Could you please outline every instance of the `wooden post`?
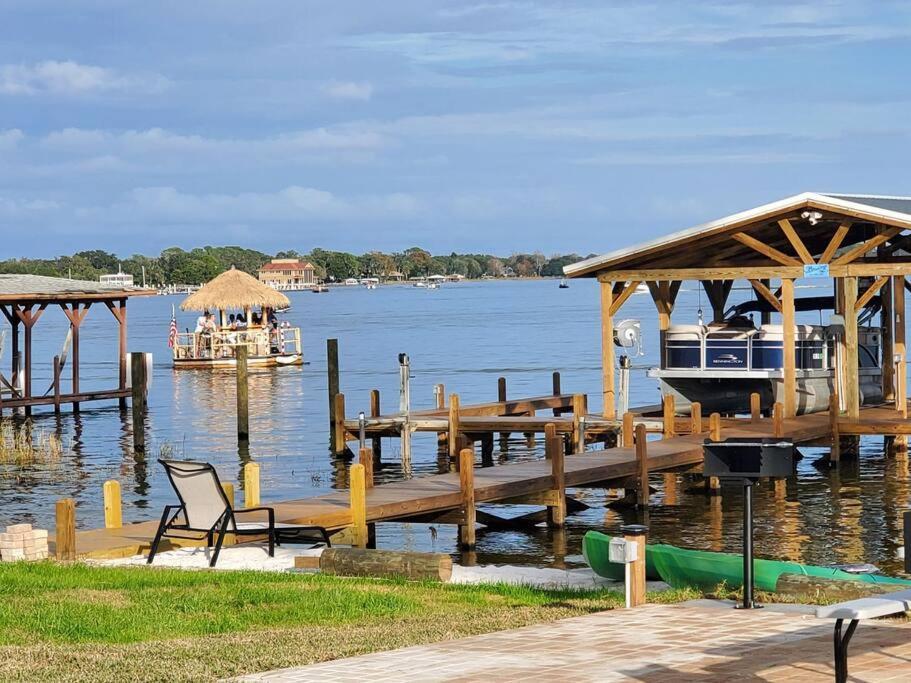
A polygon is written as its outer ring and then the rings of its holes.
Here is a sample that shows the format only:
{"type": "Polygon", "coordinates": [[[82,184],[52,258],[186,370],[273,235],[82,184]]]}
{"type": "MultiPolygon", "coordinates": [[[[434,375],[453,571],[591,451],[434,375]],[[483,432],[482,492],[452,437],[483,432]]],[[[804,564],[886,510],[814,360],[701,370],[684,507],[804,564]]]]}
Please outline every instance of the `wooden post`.
{"type": "MultiPolygon", "coordinates": [[[[784,415],[789,418],[794,417],[796,413],[797,390],[796,383],[796,360],[794,283],[793,279],[783,278],[781,282],[781,297],[783,340],[783,393],[784,415]]],[[[853,303],[850,310],[853,315],[853,303]]]]}
{"type": "Polygon", "coordinates": [[[352,528],[353,536],[352,545],[361,548],[366,548],[368,543],[368,535],[366,505],[366,481],[364,464],[353,464],[350,469],[350,507],[352,519],[352,528]]]}
{"type": "Polygon", "coordinates": [[[882,306],[881,315],[881,341],[882,375],[883,397],[884,401],[895,401],[895,384],[894,343],[893,326],[895,318],[894,309],[894,298],[892,291],[895,278],[891,277],[880,292],[882,306]]]}
{"type": "Polygon", "coordinates": [[[613,341],[613,326],[611,310],[613,302],[612,282],[600,282],[601,296],[601,333],[602,355],[603,404],[603,418],[616,419],[615,370],[615,353],[613,341]]]}
{"type": "Polygon", "coordinates": [[[751,423],[759,423],[761,419],[761,395],[757,392],[750,393],[750,403],[751,423]]]}
{"type": "Polygon", "coordinates": [[[247,362],[248,350],[246,345],[235,346],[236,362],[236,399],[237,421],[237,435],[239,441],[244,442],[249,440],[248,382],[248,366],[247,362]]]}
{"type": "Polygon", "coordinates": [[[840,407],[839,398],[836,393],[831,393],[829,403],[829,416],[831,436],[831,444],[829,458],[830,463],[838,464],[840,460],[840,431],[838,422],[840,413],[840,407]]]}
{"type": "Polygon", "coordinates": [[[850,419],[859,419],[860,400],[859,395],[858,352],[857,313],[855,309],[858,293],[858,282],[857,277],[845,277],[843,281],[844,297],[845,343],[845,356],[844,360],[845,376],[845,408],[847,415],[850,419]]]}
{"type": "Polygon", "coordinates": [[[671,393],[663,396],[663,435],[665,439],[676,437],[676,414],[674,397],[671,393]]]}
{"type": "Polygon", "coordinates": [[[339,377],[338,344],[338,339],[327,339],[327,362],[329,413],[330,430],[334,430],[336,426],[336,404],[335,397],[340,392],[339,377]]]}
{"type": "Polygon", "coordinates": [[[564,454],[554,423],[548,423],[545,427],[545,455],[551,461],[552,489],[553,502],[548,507],[548,516],[547,523],[550,528],[558,528],[564,526],[566,514],[565,485],[564,454]]]}
{"type": "MultiPolygon", "coordinates": [[[[370,416],[374,418],[381,416],[380,397],[380,393],[378,389],[373,389],[370,394],[370,416]]],[[[381,437],[377,436],[372,438],[372,452],[374,460],[374,464],[380,465],[381,461],[381,456],[382,442],[381,437]]]]}
{"type": "Polygon", "coordinates": [[[710,439],[713,441],[718,442],[722,440],[722,434],[721,417],[719,413],[715,412],[710,415],[709,422],[710,439]]]}
{"type": "Polygon", "coordinates": [[[634,444],[634,415],[630,411],[623,414],[622,423],[622,447],[632,447],[634,444]]]}
{"type": "MultiPolygon", "coordinates": [[[[907,403],[906,352],[905,299],[905,276],[896,276],[893,280],[892,290],[893,296],[894,324],[893,355],[899,359],[894,379],[896,404],[903,417],[907,419],[907,403]]],[[[906,435],[902,440],[907,442],[906,435]]],[[[894,362],[893,358],[888,362],[894,362]]]]}
{"type": "Polygon", "coordinates": [[[635,445],[638,477],[637,496],[637,506],[641,508],[647,508],[649,499],[649,473],[647,447],[647,434],[645,425],[640,423],[635,428],[635,445]]]}
{"type": "Polygon", "coordinates": [[[146,390],[146,369],[144,353],[136,352],[130,354],[132,393],[132,426],[134,451],[138,453],[144,453],[146,445],[145,440],[146,390]]]}
{"type": "MultiPolygon", "coordinates": [[[[119,340],[118,341],[119,379],[119,388],[125,391],[127,380],[126,374],[127,360],[127,298],[119,299],[119,305],[116,310],[115,316],[118,321],[119,340]]],[[[126,399],[122,397],[118,400],[120,409],[126,409],[126,399]]],[[[115,312],[113,306],[110,311],[115,312]]]]}
{"type": "MultiPolygon", "coordinates": [[[[560,372],[554,371],[552,374],[552,392],[554,396],[558,396],[562,394],[561,387],[561,377],[560,372]]],[[[553,413],[554,416],[559,416],[561,413],[560,409],[554,408],[553,413]]]]}
{"type": "Polygon", "coordinates": [[[260,464],[251,461],[246,463],[243,470],[244,478],[244,507],[249,508],[258,507],[260,504],[260,492],[261,488],[260,479],[260,464]]]}
{"type": "Polygon", "coordinates": [[[580,419],[585,415],[585,396],[582,394],[574,394],[572,399],[573,421],[573,431],[572,435],[573,453],[579,453],[584,452],[585,448],[584,438],[581,436],[580,419]]]}
{"type": "Polygon", "coordinates": [[[236,508],[235,488],[233,483],[229,482],[221,482],[221,486],[223,490],[231,508],[234,509],[236,508]]]}
{"type": "Polygon", "coordinates": [[[507,401],[507,382],[506,378],[502,376],[498,378],[498,402],[503,403],[507,401]]]}
{"type": "Polygon", "coordinates": [[[702,434],[703,430],[702,417],[701,403],[697,402],[693,402],[691,405],[691,432],[696,435],[702,434]]]}
{"type": "Polygon", "coordinates": [[[333,441],[332,448],[335,454],[343,454],[346,448],[345,411],[345,398],[343,393],[337,393],[334,397],[335,410],[334,411],[333,441]]]}
{"type": "Polygon", "coordinates": [[[637,546],[637,560],[631,564],[629,568],[630,586],[628,587],[630,600],[629,601],[630,607],[635,607],[646,603],[646,533],[632,533],[628,531],[624,531],[624,540],[629,543],[635,543],[637,546]]]}
{"type": "Polygon", "coordinates": [[[460,431],[460,402],[458,394],[454,393],[450,395],[448,420],[449,424],[448,435],[448,445],[450,461],[454,463],[458,458],[459,441],[460,431]]]}
{"type": "Polygon", "coordinates": [[[781,402],[775,402],[773,406],[772,422],[773,430],[773,437],[782,437],[784,433],[783,423],[784,415],[784,408],[781,402]]]}
{"type": "Polygon", "coordinates": [[[53,385],[54,407],[54,412],[58,414],[60,413],[60,398],[61,394],[60,389],[60,376],[61,372],[60,361],[60,356],[54,356],[53,363],[53,385]]]}
{"type": "Polygon", "coordinates": [[[463,449],[459,454],[460,466],[459,470],[463,519],[459,527],[459,542],[460,548],[467,550],[474,548],[476,543],[475,534],[475,522],[476,518],[474,484],[474,452],[470,449],[463,449]]]}
{"type": "Polygon", "coordinates": [[[360,449],[359,454],[359,463],[364,466],[365,484],[366,488],[372,488],[374,485],[374,472],[373,468],[374,462],[374,457],[370,449],[365,447],[360,449]]]}
{"type": "Polygon", "coordinates": [[[104,508],[105,528],[122,528],[122,515],[121,486],[118,480],[108,480],[103,485],[103,496],[104,508]]]}
{"type": "Polygon", "coordinates": [[[75,518],[75,500],[70,498],[56,500],[56,559],[60,561],[72,561],[76,559],[75,518]]]}

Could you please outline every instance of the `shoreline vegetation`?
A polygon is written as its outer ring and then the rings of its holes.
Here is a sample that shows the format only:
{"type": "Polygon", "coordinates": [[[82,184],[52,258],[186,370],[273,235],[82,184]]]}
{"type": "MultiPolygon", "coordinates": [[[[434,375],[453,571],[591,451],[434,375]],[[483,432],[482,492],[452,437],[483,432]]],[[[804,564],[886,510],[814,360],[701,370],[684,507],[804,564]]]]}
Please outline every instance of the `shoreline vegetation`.
{"type": "MultiPolygon", "coordinates": [[[[315,574],[102,567],[43,562],[0,564],[0,680],[112,680],[211,680],[503,630],[616,608],[624,602],[620,591],[549,590],[509,585],[453,585],[419,582],[341,578],[315,574]]],[[[650,601],[671,603],[699,597],[694,591],[668,591],[649,595],[650,601]]]]}
{"type": "Polygon", "coordinates": [[[312,263],[320,280],[339,281],[354,277],[381,277],[398,272],[406,278],[434,275],[460,275],[470,279],[486,277],[562,277],[564,266],[588,258],[574,254],[562,254],[547,256],[540,252],[515,254],[505,257],[486,254],[465,254],[433,255],[418,246],[392,253],[370,251],[361,255],[315,248],[306,253],[289,250],[271,254],[235,246],[206,246],[188,251],[175,247],[165,249],[157,256],[133,255],[126,258],[101,250],[80,251],[72,255],[46,259],[18,258],[0,261],[0,274],[29,274],[97,281],[100,275],[121,271],[132,275],[137,284],[143,283],[143,273],[148,286],[189,285],[207,282],[233,266],[255,276],[259,268],[274,258],[295,258],[312,263]]]}

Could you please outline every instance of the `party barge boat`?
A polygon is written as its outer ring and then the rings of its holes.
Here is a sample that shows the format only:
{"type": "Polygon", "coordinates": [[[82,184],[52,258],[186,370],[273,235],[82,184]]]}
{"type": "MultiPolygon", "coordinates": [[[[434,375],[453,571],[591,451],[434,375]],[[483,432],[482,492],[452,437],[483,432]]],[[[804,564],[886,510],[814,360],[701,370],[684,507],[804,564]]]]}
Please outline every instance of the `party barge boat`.
{"type": "Polygon", "coordinates": [[[179,307],[185,311],[196,311],[200,313],[192,329],[178,330],[176,315],[172,314],[169,341],[175,368],[219,368],[236,366],[237,349],[246,347],[249,367],[261,367],[303,364],[300,328],[294,327],[279,318],[275,311],[288,308],[291,303],[285,295],[260,282],[248,274],[232,267],[203,286],[184,300],[179,307]]]}

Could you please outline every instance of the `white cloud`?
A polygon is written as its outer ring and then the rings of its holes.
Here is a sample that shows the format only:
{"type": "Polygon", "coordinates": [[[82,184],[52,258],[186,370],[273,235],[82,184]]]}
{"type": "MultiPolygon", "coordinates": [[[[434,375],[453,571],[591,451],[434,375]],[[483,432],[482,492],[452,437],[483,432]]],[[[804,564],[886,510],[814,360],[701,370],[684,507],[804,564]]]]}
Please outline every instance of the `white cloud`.
{"type": "Polygon", "coordinates": [[[6,150],[11,149],[17,146],[19,142],[23,140],[25,136],[20,129],[9,129],[0,131],[0,150],[6,150]]]}
{"type": "Polygon", "coordinates": [[[371,99],[373,92],[373,87],[370,83],[346,82],[334,82],[327,84],[324,88],[324,92],[331,97],[339,99],[367,101],[371,99]]]}
{"type": "Polygon", "coordinates": [[[111,91],[158,91],[165,87],[168,81],[158,74],[142,75],[125,75],[113,69],[67,61],[47,60],[33,64],[9,64],[0,66],[0,94],[11,95],[37,95],[42,93],[60,95],[75,95],[111,91]]]}

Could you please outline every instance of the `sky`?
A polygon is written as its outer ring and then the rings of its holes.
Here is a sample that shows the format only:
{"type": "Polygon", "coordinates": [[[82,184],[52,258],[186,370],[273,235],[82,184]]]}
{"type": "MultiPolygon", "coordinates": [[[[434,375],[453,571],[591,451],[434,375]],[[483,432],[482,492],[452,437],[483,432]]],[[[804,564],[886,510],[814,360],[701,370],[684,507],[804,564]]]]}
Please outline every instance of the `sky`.
{"type": "Polygon", "coordinates": [[[112,0],[0,0],[0,257],[48,257],[96,247],[124,255],[213,244],[235,244],[273,252],[284,249],[399,250],[419,244],[435,253],[603,253],[802,191],[908,194],[911,2],[835,0],[526,2],[415,0],[119,2],[112,0]]]}

